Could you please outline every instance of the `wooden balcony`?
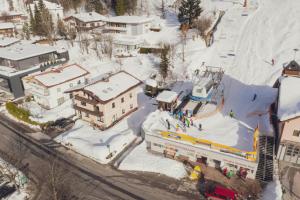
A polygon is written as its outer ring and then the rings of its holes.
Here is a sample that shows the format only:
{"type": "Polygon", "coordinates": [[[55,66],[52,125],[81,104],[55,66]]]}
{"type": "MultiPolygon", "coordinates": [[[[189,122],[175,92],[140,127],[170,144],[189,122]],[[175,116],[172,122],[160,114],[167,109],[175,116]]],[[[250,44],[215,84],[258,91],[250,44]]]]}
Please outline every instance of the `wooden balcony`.
{"type": "Polygon", "coordinates": [[[85,108],[75,105],[73,105],[73,108],[76,110],[86,113],[88,113],[88,114],[96,116],[101,117],[103,116],[103,112],[101,112],[97,110],[92,110],[94,111],[90,110],[89,110],[85,108]]]}
{"type": "Polygon", "coordinates": [[[99,102],[93,99],[92,100],[90,99],[85,98],[78,95],[74,95],[76,96],[74,97],[76,101],[77,100],[83,102],[85,102],[93,105],[97,105],[99,102]]]}

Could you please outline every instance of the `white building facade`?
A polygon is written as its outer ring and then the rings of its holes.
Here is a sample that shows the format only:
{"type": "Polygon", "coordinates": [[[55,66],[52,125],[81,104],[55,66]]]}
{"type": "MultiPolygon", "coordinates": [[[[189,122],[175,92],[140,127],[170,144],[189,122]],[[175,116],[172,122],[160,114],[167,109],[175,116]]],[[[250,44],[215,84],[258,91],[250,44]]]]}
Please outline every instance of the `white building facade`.
{"type": "Polygon", "coordinates": [[[70,95],[63,92],[69,89],[85,82],[86,76],[90,73],[80,66],[76,64],[64,66],[57,68],[53,69],[37,74],[23,78],[23,82],[26,95],[32,95],[35,101],[39,104],[44,108],[49,109],[55,108],[70,99],[70,95]]]}
{"type": "Polygon", "coordinates": [[[115,17],[111,17],[107,18],[107,23],[105,28],[105,32],[112,33],[117,33],[129,35],[134,36],[141,35],[149,32],[153,21],[153,18],[146,17],[140,16],[119,16],[115,17]]]}

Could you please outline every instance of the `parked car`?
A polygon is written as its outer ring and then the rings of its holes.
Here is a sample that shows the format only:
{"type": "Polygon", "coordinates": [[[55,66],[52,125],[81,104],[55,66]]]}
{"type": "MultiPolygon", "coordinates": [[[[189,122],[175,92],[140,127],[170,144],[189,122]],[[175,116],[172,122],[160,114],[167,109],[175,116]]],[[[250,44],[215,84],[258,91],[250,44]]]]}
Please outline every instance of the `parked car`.
{"type": "Polygon", "coordinates": [[[47,123],[43,128],[42,127],[44,133],[55,136],[55,135],[66,131],[70,129],[74,126],[75,122],[74,120],[67,118],[63,118],[56,120],[57,121],[47,123]]]}
{"type": "Polygon", "coordinates": [[[207,189],[205,193],[205,197],[206,195],[207,199],[214,200],[237,200],[238,196],[238,193],[235,191],[231,189],[226,188],[219,185],[213,185],[213,186],[207,189]]]}

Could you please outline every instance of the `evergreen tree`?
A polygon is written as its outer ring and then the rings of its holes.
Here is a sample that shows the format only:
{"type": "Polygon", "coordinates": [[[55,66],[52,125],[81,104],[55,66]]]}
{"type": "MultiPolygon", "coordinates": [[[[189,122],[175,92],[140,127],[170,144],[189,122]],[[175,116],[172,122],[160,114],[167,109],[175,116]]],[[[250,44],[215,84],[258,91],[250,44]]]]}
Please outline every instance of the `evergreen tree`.
{"type": "Polygon", "coordinates": [[[44,4],[43,0],[39,0],[38,3],[38,8],[40,12],[43,12],[46,8],[45,4],[44,4]]]}
{"type": "Polygon", "coordinates": [[[60,36],[66,37],[66,28],[63,22],[60,18],[58,18],[57,25],[57,34],[60,36]]]}
{"type": "Polygon", "coordinates": [[[41,35],[43,34],[42,25],[42,18],[40,10],[39,10],[37,5],[35,3],[34,8],[34,22],[33,33],[37,35],[41,35]]]}
{"type": "Polygon", "coordinates": [[[162,49],[161,56],[160,69],[160,73],[163,79],[165,80],[166,76],[167,77],[169,69],[169,63],[170,65],[169,58],[169,53],[170,47],[168,45],[164,45],[164,48],[162,49]]]}
{"type": "Polygon", "coordinates": [[[116,0],[115,9],[116,15],[120,16],[118,15],[124,15],[126,10],[125,4],[124,0],[116,0]]]}
{"type": "Polygon", "coordinates": [[[25,22],[22,29],[23,31],[24,36],[28,41],[30,38],[30,27],[28,23],[26,22],[25,22]]]}
{"type": "Polygon", "coordinates": [[[179,12],[178,17],[180,22],[185,23],[187,22],[189,26],[191,26],[193,22],[196,18],[200,16],[201,12],[203,11],[201,7],[200,6],[201,0],[183,0],[179,9],[179,12]]]}
{"type": "Polygon", "coordinates": [[[35,34],[36,32],[35,27],[36,29],[35,21],[35,17],[34,19],[33,15],[30,5],[29,7],[30,20],[30,24],[29,28],[32,33],[35,34]]]}
{"type": "Polygon", "coordinates": [[[162,18],[165,19],[165,5],[164,0],[162,0],[161,5],[162,18]]]}

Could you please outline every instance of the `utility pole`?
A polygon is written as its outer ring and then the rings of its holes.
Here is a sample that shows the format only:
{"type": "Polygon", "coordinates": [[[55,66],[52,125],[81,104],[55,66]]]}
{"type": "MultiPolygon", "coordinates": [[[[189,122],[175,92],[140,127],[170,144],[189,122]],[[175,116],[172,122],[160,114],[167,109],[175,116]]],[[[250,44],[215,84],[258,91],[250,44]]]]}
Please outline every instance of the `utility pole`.
{"type": "Polygon", "coordinates": [[[298,50],[299,51],[300,50],[296,48],[292,50],[294,50],[294,59],[293,60],[297,59],[296,58],[296,54],[298,50]]]}

